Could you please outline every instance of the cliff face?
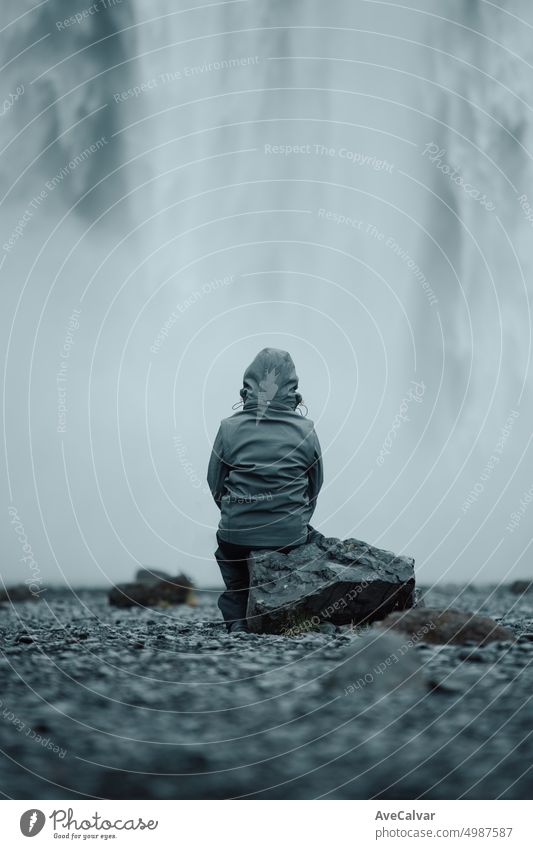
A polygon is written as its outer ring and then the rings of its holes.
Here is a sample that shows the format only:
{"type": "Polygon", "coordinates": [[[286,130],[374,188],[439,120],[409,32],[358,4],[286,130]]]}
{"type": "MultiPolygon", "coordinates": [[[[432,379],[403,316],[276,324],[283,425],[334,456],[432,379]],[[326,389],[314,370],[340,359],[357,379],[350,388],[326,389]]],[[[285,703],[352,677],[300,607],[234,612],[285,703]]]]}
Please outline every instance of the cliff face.
{"type": "MultiPolygon", "coordinates": [[[[2,117],[3,154],[0,158],[0,189],[14,203],[41,183],[57,173],[99,139],[106,138],[106,156],[85,155],[82,167],[72,169],[61,193],[63,202],[74,204],[92,187],[117,167],[121,160],[120,144],[113,141],[112,136],[116,129],[116,116],[109,104],[110,92],[124,86],[131,72],[131,57],[135,55],[132,4],[115,0],[97,0],[92,6],[84,0],[53,0],[45,5],[33,0],[4,0],[2,11],[4,21],[8,21],[0,35],[0,45],[6,65],[3,75],[2,99],[8,98],[9,107],[2,117]]],[[[90,203],[117,188],[117,181],[105,182],[91,193],[90,203]]]]}

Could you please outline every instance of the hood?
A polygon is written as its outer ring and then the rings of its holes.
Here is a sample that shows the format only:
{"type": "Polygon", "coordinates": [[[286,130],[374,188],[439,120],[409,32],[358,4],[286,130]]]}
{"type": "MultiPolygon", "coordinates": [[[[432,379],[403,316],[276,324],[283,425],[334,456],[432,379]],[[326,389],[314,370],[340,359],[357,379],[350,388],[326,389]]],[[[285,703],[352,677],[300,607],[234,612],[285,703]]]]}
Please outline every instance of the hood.
{"type": "Polygon", "coordinates": [[[256,356],[244,373],[241,395],[244,401],[244,410],[257,410],[257,422],[261,419],[269,409],[295,409],[300,399],[297,395],[298,381],[294,363],[289,353],[283,350],[272,348],[264,348],[256,356]]]}

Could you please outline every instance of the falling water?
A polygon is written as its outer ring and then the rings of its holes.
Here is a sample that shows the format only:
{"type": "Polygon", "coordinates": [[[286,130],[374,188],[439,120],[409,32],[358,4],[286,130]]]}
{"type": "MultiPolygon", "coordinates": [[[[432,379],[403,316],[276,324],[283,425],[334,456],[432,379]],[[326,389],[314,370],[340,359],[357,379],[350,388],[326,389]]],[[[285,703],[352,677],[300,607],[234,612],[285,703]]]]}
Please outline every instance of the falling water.
{"type": "MultiPolygon", "coordinates": [[[[6,338],[23,288],[7,362],[7,446],[10,458],[6,504],[17,503],[50,584],[63,572],[74,583],[128,578],[137,563],[183,568],[202,583],[216,581],[211,553],[217,514],[203,483],[210,447],[219,419],[231,413],[245,365],[266,344],[290,349],[299,370],[302,391],[323,445],[326,476],[315,523],[330,535],[355,536],[416,556],[422,580],[494,579],[526,569],[524,527],[509,533],[505,527],[530,481],[526,453],[528,422],[530,227],[518,200],[530,183],[529,37],[520,17],[530,15],[526,2],[506,3],[515,18],[483,3],[450,3],[445,21],[436,1],[409,10],[398,2],[227,2],[203,4],[125,0],[62,30],[62,4],[51,2],[17,21],[4,33],[13,57],[30,41],[37,45],[10,66],[6,87],[25,82],[25,95],[4,120],[13,142],[1,160],[2,234],[8,237],[36,191],[94,141],[105,136],[105,147],[66,175],[5,257],[6,338]],[[57,432],[57,376],[72,309],[81,309],[68,368],[66,432],[57,432]],[[450,179],[438,164],[449,164],[496,207],[490,211],[450,179]],[[431,162],[428,145],[446,152],[431,162]]],[[[17,543],[7,522],[1,538],[14,563],[7,576],[19,578],[17,543]]],[[[9,3],[9,21],[21,14],[20,3],[9,3]]]]}

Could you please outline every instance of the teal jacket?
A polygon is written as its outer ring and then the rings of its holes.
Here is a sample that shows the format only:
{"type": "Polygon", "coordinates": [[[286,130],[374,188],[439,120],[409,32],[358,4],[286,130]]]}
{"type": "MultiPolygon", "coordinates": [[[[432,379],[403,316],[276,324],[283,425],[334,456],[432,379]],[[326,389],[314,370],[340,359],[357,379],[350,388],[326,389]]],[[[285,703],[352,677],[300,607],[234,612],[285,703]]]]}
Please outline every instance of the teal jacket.
{"type": "Polygon", "coordinates": [[[290,353],[278,349],[264,348],[245,371],[241,393],[244,402],[243,409],[222,421],[216,436],[208,467],[207,480],[214,499],[220,510],[219,536],[229,543],[270,548],[304,544],[307,538],[308,525],[315,508],[317,498],[323,482],[323,469],[320,445],[312,422],[295,410],[301,398],[297,391],[298,379],[290,353]]]}

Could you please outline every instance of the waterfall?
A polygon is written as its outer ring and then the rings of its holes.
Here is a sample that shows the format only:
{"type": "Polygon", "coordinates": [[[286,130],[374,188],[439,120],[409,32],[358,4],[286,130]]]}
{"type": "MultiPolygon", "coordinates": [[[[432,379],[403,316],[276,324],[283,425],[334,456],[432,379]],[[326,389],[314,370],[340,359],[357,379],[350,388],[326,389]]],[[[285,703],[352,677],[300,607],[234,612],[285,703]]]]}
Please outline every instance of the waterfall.
{"type": "MultiPolygon", "coordinates": [[[[1,120],[9,146],[0,159],[2,233],[7,240],[34,196],[54,177],[57,181],[4,258],[6,339],[13,325],[7,369],[7,443],[12,498],[19,502],[53,583],[60,571],[89,583],[129,576],[137,562],[183,568],[202,583],[217,580],[211,554],[217,515],[203,484],[208,455],[219,418],[231,414],[245,366],[266,343],[291,350],[325,453],[326,483],[316,521],[329,535],[354,536],[416,556],[423,580],[501,577],[503,563],[491,556],[501,548],[508,568],[520,570],[524,536],[505,527],[528,486],[528,445],[531,241],[525,194],[531,204],[531,13],[525,0],[496,4],[455,0],[443,8],[434,0],[409,9],[398,1],[232,0],[211,4],[117,0],[91,13],[83,0],[70,4],[68,25],[63,4],[8,0],[7,6],[5,95],[22,83],[25,93],[1,120]],[[69,364],[67,432],[57,432],[57,375],[70,314],[82,310],[69,364]],[[424,386],[423,397],[413,401],[413,382],[424,386]],[[451,178],[462,177],[472,193],[451,178]]],[[[10,528],[1,539],[17,560],[10,528]]]]}

